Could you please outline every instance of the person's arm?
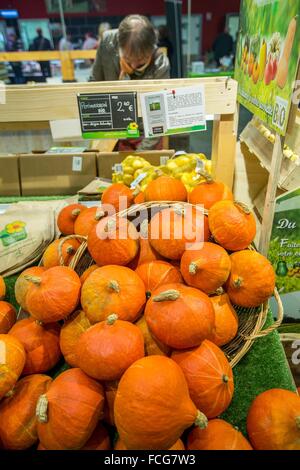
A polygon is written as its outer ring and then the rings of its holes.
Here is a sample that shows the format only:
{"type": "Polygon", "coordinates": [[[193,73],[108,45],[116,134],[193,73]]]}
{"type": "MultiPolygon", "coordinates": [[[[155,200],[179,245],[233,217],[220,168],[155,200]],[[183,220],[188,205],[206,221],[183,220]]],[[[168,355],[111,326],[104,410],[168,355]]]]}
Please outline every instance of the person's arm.
{"type": "Polygon", "coordinates": [[[105,46],[103,41],[101,41],[99,48],[98,46],[96,57],[92,70],[90,81],[103,81],[105,80],[104,76],[103,61],[103,55],[105,52],[105,46]]]}

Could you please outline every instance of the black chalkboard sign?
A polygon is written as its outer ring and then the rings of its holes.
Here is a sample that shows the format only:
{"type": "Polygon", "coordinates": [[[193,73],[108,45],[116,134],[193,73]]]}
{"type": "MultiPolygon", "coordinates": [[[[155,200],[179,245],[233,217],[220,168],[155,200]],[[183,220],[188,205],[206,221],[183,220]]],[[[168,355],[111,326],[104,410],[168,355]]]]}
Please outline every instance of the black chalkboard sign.
{"type": "Polygon", "coordinates": [[[137,96],[136,92],[121,92],[119,93],[101,93],[79,94],[78,97],[78,102],[81,125],[83,135],[92,133],[103,132],[126,131],[130,123],[137,123],[137,96]]]}

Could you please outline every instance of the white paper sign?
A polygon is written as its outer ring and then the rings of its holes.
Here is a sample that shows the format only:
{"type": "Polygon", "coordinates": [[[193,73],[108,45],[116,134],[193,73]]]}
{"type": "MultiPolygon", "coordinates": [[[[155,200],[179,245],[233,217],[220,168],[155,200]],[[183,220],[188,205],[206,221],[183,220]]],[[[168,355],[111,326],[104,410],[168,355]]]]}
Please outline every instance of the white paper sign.
{"type": "Polygon", "coordinates": [[[74,156],[73,158],[72,165],[72,171],[77,172],[81,172],[82,170],[82,157],[78,156],[74,156]]]}

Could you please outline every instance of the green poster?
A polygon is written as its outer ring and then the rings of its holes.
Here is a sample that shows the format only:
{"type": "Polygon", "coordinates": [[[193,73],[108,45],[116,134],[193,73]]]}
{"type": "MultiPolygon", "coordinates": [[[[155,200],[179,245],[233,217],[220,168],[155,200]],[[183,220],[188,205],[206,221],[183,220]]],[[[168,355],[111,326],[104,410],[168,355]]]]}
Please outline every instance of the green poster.
{"type": "Polygon", "coordinates": [[[239,84],[238,101],[280,134],[285,135],[295,80],[298,68],[300,44],[300,0],[242,0],[240,23],[240,31],[236,54],[235,77],[239,84]]]}
{"type": "Polygon", "coordinates": [[[274,267],[276,274],[276,285],[280,294],[283,303],[285,315],[285,320],[300,321],[300,187],[299,189],[286,193],[276,199],[276,206],[268,257],[274,267]]]}

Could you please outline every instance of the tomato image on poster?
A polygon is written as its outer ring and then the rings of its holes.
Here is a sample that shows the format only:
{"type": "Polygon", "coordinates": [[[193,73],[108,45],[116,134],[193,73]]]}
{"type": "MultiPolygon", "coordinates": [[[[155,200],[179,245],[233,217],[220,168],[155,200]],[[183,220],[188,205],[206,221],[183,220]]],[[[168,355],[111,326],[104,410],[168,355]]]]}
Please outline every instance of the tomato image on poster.
{"type": "Polygon", "coordinates": [[[299,64],[300,30],[300,0],[242,0],[240,19],[240,30],[237,48],[235,71],[235,79],[239,82],[238,101],[280,134],[284,135],[286,130],[293,91],[299,64]]]}

